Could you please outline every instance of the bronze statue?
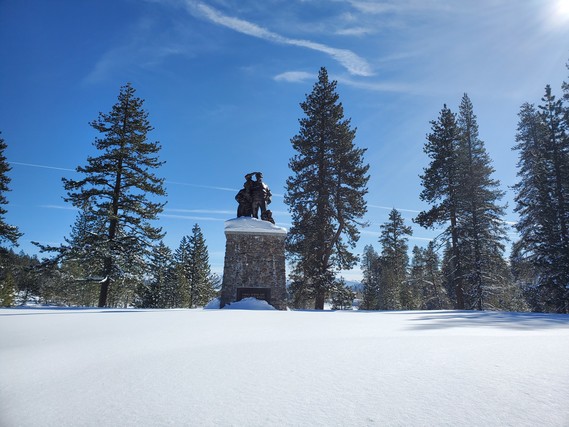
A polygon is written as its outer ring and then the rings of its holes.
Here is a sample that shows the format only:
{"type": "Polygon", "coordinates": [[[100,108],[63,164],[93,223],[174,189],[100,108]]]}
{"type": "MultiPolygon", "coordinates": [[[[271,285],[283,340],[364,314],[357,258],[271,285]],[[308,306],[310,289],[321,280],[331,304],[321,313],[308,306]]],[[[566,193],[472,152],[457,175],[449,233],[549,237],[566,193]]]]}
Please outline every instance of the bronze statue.
{"type": "Polygon", "coordinates": [[[260,210],[262,220],[268,221],[274,224],[271,211],[267,209],[267,205],[271,203],[271,197],[272,195],[269,188],[262,180],[263,176],[261,172],[253,172],[245,175],[246,182],[244,184],[243,188],[238,193],[235,198],[239,204],[237,212],[237,217],[246,216],[253,217],[258,219],[260,210]],[[256,180],[252,180],[253,175],[255,176],[256,180]]]}
{"type": "Polygon", "coordinates": [[[253,183],[252,178],[253,173],[250,173],[245,175],[246,182],[244,184],[242,188],[235,197],[236,201],[238,202],[237,217],[248,216],[250,217],[252,214],[252,198],[251,191],[253,183]]]}

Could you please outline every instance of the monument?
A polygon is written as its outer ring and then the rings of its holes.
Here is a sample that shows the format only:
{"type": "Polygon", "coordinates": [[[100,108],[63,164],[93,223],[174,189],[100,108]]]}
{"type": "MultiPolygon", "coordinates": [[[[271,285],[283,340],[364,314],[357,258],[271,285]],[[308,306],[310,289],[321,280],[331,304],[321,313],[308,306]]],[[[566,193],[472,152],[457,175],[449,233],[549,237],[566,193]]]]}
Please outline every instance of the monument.
{"type": "Polygon", "coordinates": [[[266,301],[275,308],[282,310],[286,308],[285,239],[287,234],[286,229],[276,226],[268,206],[271,202],[271,193],[269,188],[262,180],[263,176],[261,172],[253,172],[245,175],[245,183],[234,199],[238,201],[237,217],[225,222],[226,247],[221,295],[221,307],[246,298],[252,297],[266,301]]]}

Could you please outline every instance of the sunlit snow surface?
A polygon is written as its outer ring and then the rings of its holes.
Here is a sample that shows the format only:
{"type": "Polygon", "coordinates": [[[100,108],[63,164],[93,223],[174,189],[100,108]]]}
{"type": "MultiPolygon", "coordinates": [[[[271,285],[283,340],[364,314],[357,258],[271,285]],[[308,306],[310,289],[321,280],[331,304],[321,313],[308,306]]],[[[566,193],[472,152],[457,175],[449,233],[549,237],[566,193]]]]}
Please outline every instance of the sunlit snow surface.
{"type": "Polygon", "coordinates": [[[0,314],[0,426],[22,426],[569,426],[569,316],[481,312],[323,312],[260,310],[1,309],[0,314]]]}
{"type": "Polygon", "coordinates": [[[238,217],[240,218],[235,218],[225,221],[225,232],[236,232],[245,233],[243,232],[258,233],[286,234],[287,230],[284,228],[274,225],[270,222],[250,217],[238,217]]]}

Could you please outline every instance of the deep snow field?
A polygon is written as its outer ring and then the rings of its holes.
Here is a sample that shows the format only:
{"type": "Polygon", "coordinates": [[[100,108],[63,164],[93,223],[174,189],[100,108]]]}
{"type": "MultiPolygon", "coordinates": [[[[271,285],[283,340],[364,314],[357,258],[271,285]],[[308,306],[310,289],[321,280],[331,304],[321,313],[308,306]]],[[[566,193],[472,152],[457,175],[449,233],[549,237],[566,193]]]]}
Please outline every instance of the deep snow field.
{"type": "Polygon", "coordinates": [[[569,316],[558,315],[455,311],[381,312],[239,310],[0,309],[0,427],[25,426],[523,426],[569,426],[569,316]]]}

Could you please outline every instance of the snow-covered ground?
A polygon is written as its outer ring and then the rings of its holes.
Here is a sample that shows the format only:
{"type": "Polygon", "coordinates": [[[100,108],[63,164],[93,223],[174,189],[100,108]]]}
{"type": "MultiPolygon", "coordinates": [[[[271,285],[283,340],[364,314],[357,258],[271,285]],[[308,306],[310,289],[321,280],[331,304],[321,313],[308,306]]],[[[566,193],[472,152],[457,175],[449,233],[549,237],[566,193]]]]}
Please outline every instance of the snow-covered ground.
{"type": "Polygon", "coordinates": [[[569,316],[557,315],[446,311],[436,312],[332,312],[245,310],[0,309],[0,426],[460,426],[569,426],[569,316]]]}

